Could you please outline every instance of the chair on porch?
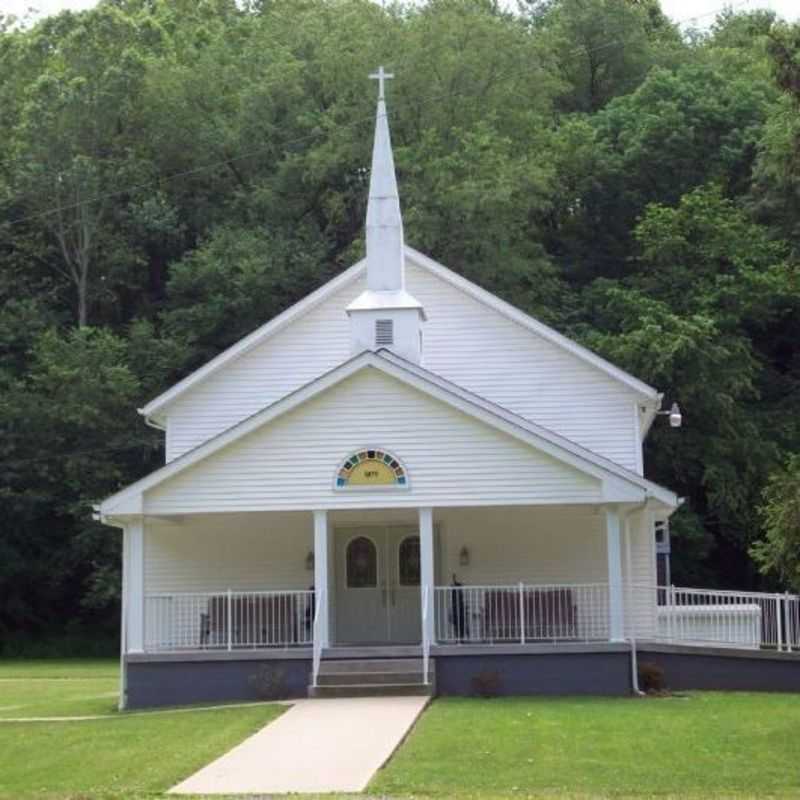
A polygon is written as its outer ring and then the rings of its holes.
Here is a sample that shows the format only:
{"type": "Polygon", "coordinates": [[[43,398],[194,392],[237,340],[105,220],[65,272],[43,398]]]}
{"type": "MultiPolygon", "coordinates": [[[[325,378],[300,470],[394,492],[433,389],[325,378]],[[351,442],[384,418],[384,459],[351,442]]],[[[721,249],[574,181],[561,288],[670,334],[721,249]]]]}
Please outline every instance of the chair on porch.
{"type": "MultiPolygon", "coordinates": [[[[524,616],[524,641],[549,640],[578,639],[577,609],[571,588],[538,589],[532,586],[522,589],[522,609],[524,616]]],[[[482,611],[482,621],[484,638],[490,641],[521,641],[523,637],[520,615],[520,590],[516,588],[493,589],[485,593],[482,611]]]]}
{"type": "Polygon", "coordinates": [[[212,595],[208,600],[207,611],[201,614],[200,627],[200,647],[224,647],[229,645],[243,647],[285,646],[298,643],[300,627],[303,623],[300,606],[297,597],[284,594],[272,596],[225,595],[212,595]]]}

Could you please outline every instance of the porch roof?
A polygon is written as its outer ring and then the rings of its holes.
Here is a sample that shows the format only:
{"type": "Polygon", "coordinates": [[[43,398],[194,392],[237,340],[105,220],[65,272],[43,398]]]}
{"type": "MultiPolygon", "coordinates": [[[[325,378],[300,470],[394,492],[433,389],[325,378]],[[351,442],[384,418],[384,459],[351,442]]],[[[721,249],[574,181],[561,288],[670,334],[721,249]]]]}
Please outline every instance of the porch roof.
{"type": "Polygon", "coordinates": [[[300,406],[358,372],[368,369],[376,369],[484,423],[521,441],[563,463],[601,481],[607,489],[608,502],[642,502],[652,498],[668,513],[678,506],[678,499],[674,493],[615,463],[539,425],[508,410],[386,350],[375,352],[365,351],[319,377],[106,499],[96,509],[102,518],[142,513],[142,494],[286,413],[300,406]]]}

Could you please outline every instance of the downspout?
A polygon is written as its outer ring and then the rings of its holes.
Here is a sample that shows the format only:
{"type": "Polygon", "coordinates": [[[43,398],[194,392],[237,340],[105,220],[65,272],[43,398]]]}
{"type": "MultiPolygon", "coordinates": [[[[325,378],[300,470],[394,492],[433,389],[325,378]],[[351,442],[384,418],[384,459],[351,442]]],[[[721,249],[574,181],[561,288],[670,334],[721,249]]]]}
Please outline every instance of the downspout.
{"type": "MultiPolygon", "coordinates": [[[[628,510],[624,518],[624,528],[626,571],[626,604],[629,611],[632,606],[631,586],[632,572],[629,520],[632,515],[638,511],[642,511],[647,507],[648,497],[641,504],[628,510]]],[[[630,624],[630,635],[626,637],[630,644],[631,650],[631,685],[633,694],[639,697],[647,696],[640,689],[638,681],[638,663],[634,625],[630,624]]]]}

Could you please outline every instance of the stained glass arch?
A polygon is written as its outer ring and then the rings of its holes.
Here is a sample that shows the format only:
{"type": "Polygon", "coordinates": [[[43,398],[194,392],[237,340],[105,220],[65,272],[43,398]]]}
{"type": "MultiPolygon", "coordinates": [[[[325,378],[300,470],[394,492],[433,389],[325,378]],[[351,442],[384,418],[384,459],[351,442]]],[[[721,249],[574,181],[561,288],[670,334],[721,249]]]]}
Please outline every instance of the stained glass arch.
{"type": "Polygon", "coordinates": [[[391,488],[409,488],[409,479],[405,466],[394,454],[383,448],[366,447],[358,450],[349,455],[338,467],[335,478],[335,488],[340,490],[349,489],[362,489],[376,487],[384,489],[391,488]]]}

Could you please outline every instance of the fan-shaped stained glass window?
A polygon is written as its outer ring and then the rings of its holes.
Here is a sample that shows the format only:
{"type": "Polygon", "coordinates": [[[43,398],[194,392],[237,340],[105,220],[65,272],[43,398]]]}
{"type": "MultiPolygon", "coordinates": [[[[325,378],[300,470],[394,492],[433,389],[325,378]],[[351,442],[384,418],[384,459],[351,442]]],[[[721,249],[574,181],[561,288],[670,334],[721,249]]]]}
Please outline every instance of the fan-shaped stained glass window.
{"type": "Polygon", "coordinates": [[[398,554],[399,578],[399,584],[402,586],[420,586],[420,540],[418,536],[410,536],[403,539],[399,546],[398,554]]]}
{"type": "Polygon", "coordinates": [[[404,466],[395,456],[384,449],[363,449],[350,455],[340,466],[336,475],[335,486],[340,489],[354,487],[360,488],[373,486],[386,487],[398,487],[403,488],[408,486],[408,477],[404,466]]]}
{"type": "Polygon", "coordinates": [[[368,537],[360,536],[350,541],[347,546],[346,555],[346,575],[348,588],[373,588],[377,586],[377,553],[375,545],[368,537]]]}

